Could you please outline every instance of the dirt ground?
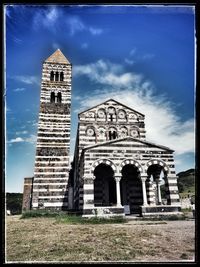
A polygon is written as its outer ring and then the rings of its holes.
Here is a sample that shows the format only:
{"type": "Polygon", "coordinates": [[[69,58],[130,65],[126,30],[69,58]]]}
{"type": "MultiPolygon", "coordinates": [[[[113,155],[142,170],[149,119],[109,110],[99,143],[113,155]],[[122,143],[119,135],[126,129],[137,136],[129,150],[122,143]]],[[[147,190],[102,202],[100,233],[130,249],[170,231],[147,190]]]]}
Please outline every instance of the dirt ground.
{"type": "Polygon", "coordinates": [[[195,220],[161,221],[136,221],[132,220],[126,223],[117,224],[79,225],[73,225],[61,223],[54,218],[38,218],[20,219],[20,216],[7,216],[5,233],[6,241],[5,245],[6,263],[17,262],[59,262],[64,263],[70,262],[74,263],[87,262],[91,263],[102,262],[195,262],[195,220]]]}

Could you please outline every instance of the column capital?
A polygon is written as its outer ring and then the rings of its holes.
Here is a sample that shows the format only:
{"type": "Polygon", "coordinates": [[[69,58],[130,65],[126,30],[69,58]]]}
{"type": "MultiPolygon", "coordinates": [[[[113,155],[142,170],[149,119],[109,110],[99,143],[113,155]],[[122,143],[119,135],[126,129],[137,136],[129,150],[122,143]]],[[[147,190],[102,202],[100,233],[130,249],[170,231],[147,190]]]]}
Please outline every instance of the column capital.
{"type": "Polygon", "coordinates": [[[122,177],[123,176],[118,175],[114,177],[114,178],[116,182],[120,182],[120,181],[122,177]]]}
{"type": "Polygon", "coordinates": [[[145,182],[147,179],[148,178],[146,174],[141,174],[141,176],[140,177],[143,182],[145,182]]]}

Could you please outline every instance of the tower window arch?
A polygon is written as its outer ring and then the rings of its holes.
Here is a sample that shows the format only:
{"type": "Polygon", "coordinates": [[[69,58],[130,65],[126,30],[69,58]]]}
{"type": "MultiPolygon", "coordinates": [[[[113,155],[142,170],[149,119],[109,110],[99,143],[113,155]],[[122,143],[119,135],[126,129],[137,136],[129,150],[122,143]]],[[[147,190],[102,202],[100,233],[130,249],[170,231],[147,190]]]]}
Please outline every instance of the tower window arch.
{"type": "Polygon", "coordinates": [[[54,73],[55,72],[51,71],[50,76],[50,81],[54,81],[54,73]]]}
{"type": "Polygon", "coordinates": [[[55,93],[53,92],[51,92],[50,102],[53,103],[55,103],[55,93]]]}
{"type": "Polygon", "coordinates": [[[60,81],[63,81],[64,79],[64,73],[62,72],[60,72],[60,81]]]}
{"type": "Polygon", "coordinates": [[[57,103],[61,103],[62,101],[62,96],[61,92],[58,92],[57,97],[57,103]]]}
{"type": "Polygon", "coordinates": [[[59,73],[58,70],[55,74],[55,81],[59,81],[59,73]]]}

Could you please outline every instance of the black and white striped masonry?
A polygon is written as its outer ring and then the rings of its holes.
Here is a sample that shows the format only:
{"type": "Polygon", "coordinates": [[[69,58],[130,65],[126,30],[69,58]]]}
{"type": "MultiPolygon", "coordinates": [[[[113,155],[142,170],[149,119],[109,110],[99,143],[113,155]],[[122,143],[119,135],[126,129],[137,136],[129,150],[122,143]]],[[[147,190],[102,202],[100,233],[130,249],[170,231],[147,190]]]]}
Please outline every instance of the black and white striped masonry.
{"type": "Polygon", "coordinates": [[[74,159],[74,202],[77,209],[82,210],[83,216],[94,216],[104,213],[109,216],[124,214],[124,206],[129,206],[130,213],[143,213],[180,211],[180,205],[173,154],[173,150],[167,147],[159,145],[146,141],[145,130],[144,115],[112,99],[106,101],[79,114],[79,119],[74,159]],[[160,188],[163,183],[164,189],[164,197],[160,188]]]}
{"type": "Polygon", "coordinates": [[[37,142],[34,177],[25,177],[24,189],[23,210],[32,209],[45,209],[74,210],[86,217],[97,216],[123,216],[127,213],[145,215],[174,213],[179,213],[181,210],[173,152],[169,147],[152,143],[146,140],[145,115],[113,99],[109,99],[106,101],[79,113],[79,118],[73,163],[71,168],[69,151],[70,147],[71,112],[71,95],[72,65],[59,49],[43,62],[37,142]]]}
{"type": "Polygon", "coordinates": [[[70,139],[71,111],[71,78],[72,66],[68,60],[59,49],[43,62],[40,102],[40,107],[38,124],[37,145],[36,149],[35,166],[33,185],[32,208],[35,209],[41,208],[58,209],[68,209],[68,184],[70,164],[69,159],[70,139]]]}

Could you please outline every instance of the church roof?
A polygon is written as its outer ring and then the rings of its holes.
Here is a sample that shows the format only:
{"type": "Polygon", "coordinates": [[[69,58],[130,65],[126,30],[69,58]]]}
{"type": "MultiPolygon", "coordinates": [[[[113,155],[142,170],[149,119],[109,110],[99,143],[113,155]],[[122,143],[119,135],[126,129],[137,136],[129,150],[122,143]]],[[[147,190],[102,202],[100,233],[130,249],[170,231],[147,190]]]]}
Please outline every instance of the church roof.
{"type": "Polygon", "coordinates": [[[119,143],[126,140],[126,141],[130,141],[138,143],[142,143],[148,146],[149,147],[155,147],[165,150],[172,152],[174,152],[174,150],[173,150],[168,147],[160,145],[150,142],[141,140],[136,138],[131,137],[127,136],[129,137],[121,138],[107,141],[100,143],[99,143],[95,145],[88,146],[83,148],[83,150],[87,150],[91,149],[95,147],[103,146],[119,142],[119,143]]]}
{"type": "Polygon", "coordinates": [[[108,102],[112,101],[116,103],[117,103],[117,104],[129,109],[130,110],[131,110],[139,114],[144,117],[145,115],[127,106],[113,99],[109,99],[97,105],[83,111],[78,114],[79,115],[80,115],[86,112],[102,105],[108,102]]]}
{"type": "Polygon", "coordinates": [[[45,62],[53,63],[57,63],[70,64],[70,62],[68,60],[61,51],[60,49],[57,49],[52,55],[45,60],[45,62]]]}

